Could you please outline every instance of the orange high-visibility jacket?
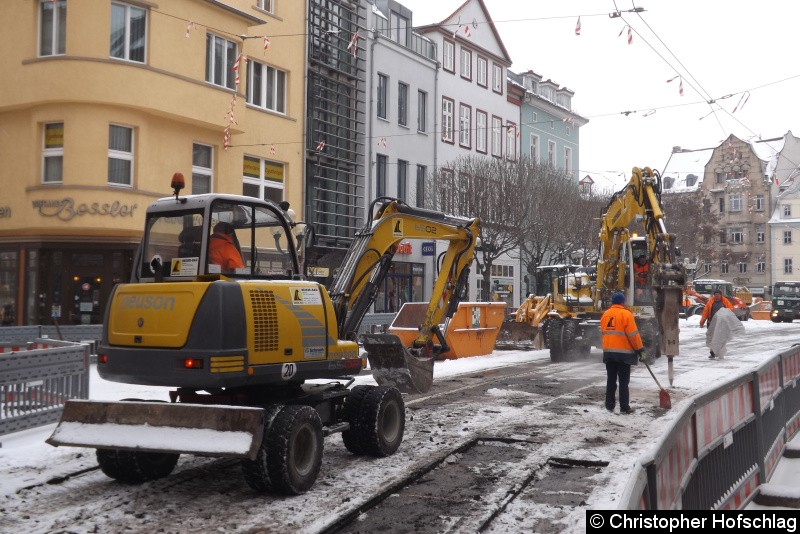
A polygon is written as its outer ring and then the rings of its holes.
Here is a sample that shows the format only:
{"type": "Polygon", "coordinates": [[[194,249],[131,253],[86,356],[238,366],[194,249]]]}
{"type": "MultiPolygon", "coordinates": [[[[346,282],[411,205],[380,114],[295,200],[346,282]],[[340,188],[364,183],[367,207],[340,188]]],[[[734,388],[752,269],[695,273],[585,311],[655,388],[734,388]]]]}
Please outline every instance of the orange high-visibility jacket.
{"type": "MultiPolygon", "coordinates": [[[[710,320],[711,311],[714,301],[713,295],[705,305],[701,315],[702,318],[706,320],[710,320]]],[[[729,309],[733,310],[733,306],[731,302],[724,296],[722,296],[722,302],[723,306],[729,309]]]]}
{"type": "Polygon", "coordinates": [[[209,240],[209,263],[218,264],[223,271],[230,271],[236,268],[244,267],[243,261],[240,254],[236,248],[231,237],[222,233],[214,233],[209,240]]]}
{"type": "Polygon", "coordinates": [[[636,350],[643,348],[643,343],[636,324],[632,312],[620,304],[614,304],[602,315],[601,320],[602,345],[604,351],[633,354],[636,350]]]}
{"type": "Polygon", "coordinates": [[[650,263],[648,262],[644,265],[640,265],[637,261],[634,265],[635,281],[638,285],[643,287],[646,285],[647,279],[650,273],[650,263]]]}

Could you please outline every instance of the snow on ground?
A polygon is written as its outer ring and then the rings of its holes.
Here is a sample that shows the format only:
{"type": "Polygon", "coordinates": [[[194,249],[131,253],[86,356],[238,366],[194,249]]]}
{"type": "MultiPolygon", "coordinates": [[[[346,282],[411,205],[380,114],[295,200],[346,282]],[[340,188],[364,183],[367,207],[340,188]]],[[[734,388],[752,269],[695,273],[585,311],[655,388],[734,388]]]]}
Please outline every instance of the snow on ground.
{"type": "MultiPolygon", "coordinates": [[[[800,324],[775,324],[768,321],[749,321],[745,323],[745,335],[730,342],[728,358],[721,361],[708,360],[704,340],[706,330],[698,328],[699,316],[681,320],[681,355],[675,358],[676,380],[670,388],[666,375],[666,358],[659,359],[652,367],[662,385],[668,389],[673,399],[673,408],[656,420],[647,414],[653,406],[658,406],[658,389],[643,365],[633,368],[631,383],[632,405],[638,412],[630,416],[609,413],[601,406],[582,408],[580,428],[570,428],[572,435],[596,436],[597,427],[606,427],[616,435],[634,440],[641,435],[645,440],[641,447],[625,457],[625,450],[605,448],[604,453],[618,451],[618,457],[612,463],[609,478],[589,499],[588,506],[594,509],[617,508],[638,458],[655,446],[657,432],[664,432],[694,396],[753,369],[766,359],[800,341],[800,324]]],[[[56,425],[47,426],[0,437],[0,496],[12,494],[18,490],[81,469],[88,469],[96,466],[93,451],[66,447],[54,448],[45,443],[56,425]]],[[[547,350],[532,351],[497,351],[490,355],[435,363],[434,381],[469,373],[531,362],[549,363],[547,350]]],[[[470,414],[469,425],[475,429],[523,419],[537,409],[537,399],[531,396],[529,405],[524,393],[512,391],[499,385],[489,389],[489,397],[505,404],[496,410],[470,414]]],[[[125,398],[166,399],[169,388],[119,384],[101,380],[92,366],[90,397],[96,400],[117,400],[125,398]]],[[[600,362],[599,352],[595,351],[591,362],[552,364],[554,381],[576,378],[594,378],[602,384],[605,380],[605,371],[600,362]]],[[[783,460],[770,483],[770,492],[792,496],[797,493],[800,479],[800,460],[790,461],[783,460]]],[[[324,484],[320,484],[319,494],[315,498],[315,489],[301,497],[304,509],[313,509],[315,505],[326,506],[324,484]]],[[[408,425],[406,439],[410,442],[416,430],[436,421],[419,420],[408,425]]],[[[572,517],[572,528],[582,531],[582,518],[572,517]]],[[[368,374],[356,377],[356,383],[374,383],[368,374]]],[[[417,450],[417,454],[434,454],[434,450],[417,450]]],[[[796,437],[790,446],[798,447],[800,440],[796,437]]]]}

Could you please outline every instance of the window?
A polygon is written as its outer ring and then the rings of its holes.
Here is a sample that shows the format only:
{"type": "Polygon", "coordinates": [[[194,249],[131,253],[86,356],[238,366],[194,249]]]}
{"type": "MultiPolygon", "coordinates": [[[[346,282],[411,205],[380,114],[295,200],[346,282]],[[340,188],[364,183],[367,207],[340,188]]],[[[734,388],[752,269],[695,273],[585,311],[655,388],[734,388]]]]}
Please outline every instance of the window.
{"type": "Polygon", "coordinates": [[[235,43],[218,36],[208,33],[206,37],[206,75],[205,80],[210,83],[230,89],[235,89],[235,77],[232,70],[237,58],[237,47],[235,43]]]}
{"type": "Polygon", "coordinates": [[[407,177],[408,162],[403,160],[398,160],[397,165],[397,198],[406,202],[408,191],[408,175],[407,177]]]}
{"type": "Polygon", "coordinates": [[[492,155],[498,157],[502,156],[502,120],[498,117],[492,116],[492,155]]]}
{"type": "Polygon", "coordinates": [[[784,265],[783,270],[784,274],[792,274],[793,271],[792,260],[791,258],[785,258],[783,262],[784,265]]]}
{"type": "Polygon", "coordinates": [[[274,0],[258,0],[257,4],[259,8],[270,13],[274,13],[274,0]]]}
{"type": "Polygon", "coordinates": [[[391,12],[391,39],[396,42],[404,46],[408,46],[408,28],[409,24],[408,19],[395,12],[391,12]]]}
{"type": "Polygon", "coordinates": [[[765,262],[762,258],[757,261],[756,267],[757,273],[765,273],[765,262]]]}
{"type": "Polygon", "coordinates": [[[721,198],[718,199],[719,203],[719,211],[720,213],[724,213],[725,209],[725,199],[721,197],[721,198]]]}
{"type": "Polygon", "coordinates": [[[720,265],[720,273],[723,274],[728,274],[729,272],[729,265],[727,261],[723,261],[720,265]]]}
{"type": "Polygon", "coordinates": [[[530,155],[532,162],[539,162],[539,136],[534,134],[530,134],[530,155]]]}
{"type": "Polygon", "coordinates": [[[765,241],[765,234],[764,225],[760,224],[756,226],[756,242],[760,243],[764,243],[765,241]]]}
{"type": "Polygon", "coordinates": [[[783,207],[783,216],[786,217],[791,217],[791,205],[789,204],[784,204],[783,207]]]}
{"type": "Polygon", "coordinates": [[[443,69],[452,73],[456,72],[455,71],[454,60],[454,54],[455,46],[453,42],[444,39],[443,50],[443,69]]]}
{"type": "Polygon", "coordinates": [[[570,136],[571,132],[571,127],[568,125],[565,126],[565,131],[567,136],[570,136]]]}
{"type": "Polygon", "coordinates": [[[710,273],[711,271],[712,266],[710,262],[705,262],[703,265],[703,272],[706,273],[710,273]]]}
{"type": "Polygon", "coordinates": [[[408,85],[402,82],[399,82],[398,87],[398,124],[405,126],[407,125],[408,115],[408,85]]]}
{"type": "Polygon", "coordinates": [[[379,154],[376,157],[376,197],[386,196],[386,184],[387,162],[387,156],[379,154]]]}
{"type": "Polygon", "coordinates": [[[784,230],[783,233],[783,244],[786,245],[790,245],[792,242],[792,231],[790,230],[784,230]]]}
{"type": "Polygon", "coordinates": [[[39,56],[61,55],[65,53],[66,17],[66,0],[59,0],[55,2],[49,0],[40,0],[39,27],[39,56]]]}
{"type": "Polygon", "coordinates": [[[744,260],[740,260],[738,264],[739,273],[746,273],[747,271],[747,264],[744,260]]]}
{"type": "Polygon", "coordinates": [[[146,18],[147,13],[145,9],[121,3],[111,3],[110,49],[110,56],[116,58],[139,62],[145,62],[146,18]]]}
{"type": "Polygon", "coordinates": [[[243,195],[272,201],[278,203],[283,200],[285,177],[284,164],[246,155],[243,158],[243,195]]]}
{"type": "Polygon", "coordinates": [[[420,132],[427,132],[427,93],[423,91],[419,90],[418,92],[417,121],[417,130],[420,132]]]}
{"type": "Polygon", "coordinates": [[[384,119],[388,118],[387,112],[388,92],[388,80],[387,76],[378,73],[377,102],[377,116],[384,119]]]}
{"type": "Polygon", "coordinates": [[[742,198],[741,194],[731,194],[729,197],[730,212],[738,212],[742,210],[742,198]]]}
{"type": "Polygon", "coordinates": [[[743,243],[743,230],[740,228],[732,228],[730,232],[730,243],[743,243]]]}
{"type": "Polygon", "coordinates": [[[476,111],[476,150],[483,153],[487,153],[487,137],[488,133],[487,128],[487,113],[482,111],[476,111]]]}
{"type": "Polygon", "coordinates": [[[250,60],[248,68],[249,72],[247,88],[247,102],[255,106],[285,114],[286,108],[286,73],[279,69],[250,60]]]}
{"type": "Polygon", "coordinates": [[[453,131],[454,125],[453,126],[454,116],[454,101],[443,96],[442,103],[442,140],[447,142],[454,143],[453,131]]]}
{"type": "Polygon", "coordinates": [[[503,94],[503,68],[499,65],[493,64],[492,74],[493,76],[493,91],[503,94]]]}
{"type": "Polygon", "coordinates": [[[471,51],[462,47],[460,51],[460,71],[461,77],[471,81],[472,78],[472,71],[471,67],[472,55],[471,51]]]}
{"type": "Polygon", "coordinates": [[[571,147],[564,147],[564,169],[567,174],[572,173],[572,152],[571,147]]]}
{"type": "Polygon", "coordinates": [[[108,173],[108,182],[111,184],[132,186],[133,162],[133,128],[115,125],[110,125],[109,130],[108,173]]]}
{"type": "Polygon", "coordinates": [[[424,184],[427,171],[426,166],[421,165],[417,165],[416,186],[416,203],[417,207],[424,207],[425,203],[425,188],[424,184]]]}
{"type": "Polygon", "coordinates": [[[727,234],[725,230],[721,230],[719,233],[719,241],[721,244],[725,244],[727,241],[727,234]]]}
{"type": "Polygon", "coordinates": [[[555,141],[548,141],[548,163],[552,168],[556,168],[556,145],[555,141]]]}
{"type": "Polygon", "coordinates": [[[464,104],[460,104],[459,115],[459,145],[466,148],[471,148],[471,107],[464,104]]]}
{"type": "Polygon", "coordinates": [[[43,134],[43,145],[42,182],[47,183],[55,183],[63,181],[63,145],[64,123],[49,123],[44,125],[43,134]]]}
{"type": "Polygon", "coordinates": [[[477,72],[477,83],[479,86],[486,87],[488,86],[488,79],[487,75],[488,65],[487,59],[478,55],[476,68],[477,72]]]}
{"type": "Polygon", "coordinates": [[[555,124],[553,120],[550,120],[549,123],[551,129],[554,129],[554,124],[555,124]]]}
{"type": "Polygon", "coordinates": [[[512,123],[508,123],[506,126],[506,158],[512,161],[516,159],[516,137],[517,129],[516,125],[512,123]]]}
{"type": "Polygon", "coordinates": [[[764,211],[764,195],[759,194],[755,196],[755,204],[754,209],[757,211],[764,211]]]}
{"type": "Polygon", "coordinates": [[[194,142],[192,156],[192,194],[198,194],[209,193],[212,191],[213,171],[213,163],[212,158],[213,150],[211,146],[197,143],[194,142]]]}

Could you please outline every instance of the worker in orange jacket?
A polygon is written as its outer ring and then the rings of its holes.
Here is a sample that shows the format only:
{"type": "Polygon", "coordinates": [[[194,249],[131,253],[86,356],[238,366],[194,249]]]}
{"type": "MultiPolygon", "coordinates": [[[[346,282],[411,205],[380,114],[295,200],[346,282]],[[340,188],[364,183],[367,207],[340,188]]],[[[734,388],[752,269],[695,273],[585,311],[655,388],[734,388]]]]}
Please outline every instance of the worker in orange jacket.
{"type": "Polygon", "coordinates": [[[233,240],[234,232],[234,228],[230,223],[224,222],[219,222],[214,228],[214,232],[209,240],[209,254],[208,258],[209,264],[216,264],[220,266],[222,272],[231,272],[235,269],[244,267],[242,257],[233,240]]]}
{"type": "Polygon", "coordinates": [[[603,354],[603,361],[606,365],[607,379],[605,406],[608,411],[613,412],[616,403],[615,394],[619,381],[619,393],[620,413],[629,414],[633,412],[629,400],[629,392],[630,370],[632,365],[636,365],[637,361],[645,361],[645,353],[642,340],[632,313],[624,305],[625,297],[620,291],[612,295],[612,306],[604,312],[600,320],[602,338],[603,354]]]}
{"type": "Polygon", "coordinates": [[[650,263],[644,253],[636,258],[634,265],[634,278],[636,286],[642,288],[646,287],[648,278],[650,274],[650,263]]]}
{"type": "MultiPolygon", "coordinates": [[[[712,319],[718,310],[724,307],[733,311],[733,304],[725,297],[724,297],[721,290],[718,289],[714,291],[713,298],[709,299],[705,305],[701,315],[700,324],[701,329],[707,321],[710,329],[712,319]]],[[[715,359],[716,357],[714,352],[710,351],[709,359],[715,359]]]]}

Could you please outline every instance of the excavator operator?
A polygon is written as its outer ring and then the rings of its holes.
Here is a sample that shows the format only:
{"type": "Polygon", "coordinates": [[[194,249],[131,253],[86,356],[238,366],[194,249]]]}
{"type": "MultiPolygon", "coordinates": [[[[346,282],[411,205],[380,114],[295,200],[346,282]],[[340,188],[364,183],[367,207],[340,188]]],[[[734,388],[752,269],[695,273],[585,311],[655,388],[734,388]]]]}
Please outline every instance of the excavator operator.
{"type": "Polygon", "coordinates": [[[230,272],[237,268],[242,268],[244,265],[241,255],[234,242],[234,228],[230,223],[224,222],[218,222],[214,228],[214,232],[209,240],[209,264],[218,264],[223,272],[230,272]]]}
{"type": "Polygon", "coordinates": [[[635,286],[639,288],[644,288],[646,286],[650,272],[650,264],[645,254],[641,254],[636,259],[634,264],[635,282],[635,286]]]}

